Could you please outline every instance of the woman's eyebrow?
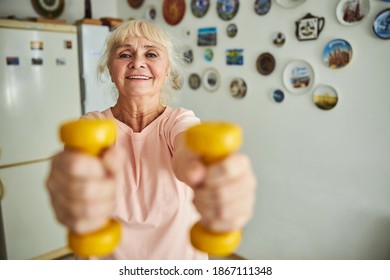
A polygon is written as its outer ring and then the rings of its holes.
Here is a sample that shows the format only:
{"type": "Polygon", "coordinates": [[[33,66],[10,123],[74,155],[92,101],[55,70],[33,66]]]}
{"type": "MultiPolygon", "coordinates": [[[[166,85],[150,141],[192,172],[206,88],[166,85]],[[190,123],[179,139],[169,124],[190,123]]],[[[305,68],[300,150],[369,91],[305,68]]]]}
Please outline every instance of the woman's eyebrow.
{"type": "Polygon", "coordinates": [[[132,45],[130,44],[118,44],[114,47],[117,49],[122,48],[132,48],[132,45]]]}
{"type": "MultiPolygon", "coordinates": [[[[122,48],[127,48],[132,49],[133,47],[133,45],[131,44],[118,44],[116,47],[117,49],[122,48]]],[[[143,48],[148,49],[153,49],[162,50],[162,48],[156,45],[144,45],[143,48]]]]}

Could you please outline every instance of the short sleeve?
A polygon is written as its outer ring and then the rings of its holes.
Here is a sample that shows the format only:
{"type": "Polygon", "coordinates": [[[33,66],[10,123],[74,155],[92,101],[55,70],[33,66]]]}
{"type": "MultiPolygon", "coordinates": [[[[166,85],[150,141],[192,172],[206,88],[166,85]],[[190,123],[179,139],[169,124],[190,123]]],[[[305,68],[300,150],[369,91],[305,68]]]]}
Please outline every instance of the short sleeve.
{"type": "Polygon", "coordinates": [[[196,117],[193,111],[181,108],[177,108],[179,109],[174,109],[168,121],[166,129],[168,141],[167,140],[170,150],[173,151],[174,149],[174,141],[176,136],[181,133],[188,129],[188,128],[192,126],[200,123],[200,118],[196,117]]]}

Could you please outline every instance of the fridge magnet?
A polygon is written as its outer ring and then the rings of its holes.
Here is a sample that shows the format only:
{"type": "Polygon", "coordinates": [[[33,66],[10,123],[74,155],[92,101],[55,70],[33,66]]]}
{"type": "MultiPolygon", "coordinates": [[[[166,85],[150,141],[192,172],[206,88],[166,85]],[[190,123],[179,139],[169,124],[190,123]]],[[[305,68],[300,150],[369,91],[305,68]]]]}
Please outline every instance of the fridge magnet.
{"type": "Polygon", "coordinates": [[[273,55],[267,52],[268,53],[263,53],[257,58],[256,65],[258,72],[263,75],[268,75],[272,73],[274,71],[275,67],[275,60],[273,55]]]}
{"type": "Polygon", "coordinates": [[[336,11],[336,15],[339,22],[344,25],[355,25],[360,22],[368,15],[370,8],[370,1],[368,0],[340,0],[337,6],[336,11]]]}
{"type": "Polygon", "coordinates": [[[373,23],[372,29],[374,33],[378,38],[386,40],[390,39],[390,8],[384,10],[377,14],[373,23]]]}
{"type": "Polygon", "coordinates": [[[183,58],[186,63],[190,64],[192,63],[194,58],[193,57],[193,49],[192,51],[191,47],[187,46],[184,49],[183,54],[183,58]]]}
{"type": "Polygon", "coordinates": [[[31,60],[31,64],[34,65],[43,65],[43,59],[41,58],[32,58],[31,60]]]}
{"type": "Polygon", "coordinates": [[[283,80],[284,84],[288,91],[294,94],[301,94],[305,93],[310,89],[314,82],[314,72],[310,64],[305,61],[301,60],[293,60],[288,63],[284,70],[283,75],[283,80]]]}
{"type": "Polygon", "coordinates": [[[232,96],[238,99],[244,98],[247,92],[247,86],[246,82],[242,79],[240,78],[236,78],[238,79],[233,79],[230,84],[230,92],[232,96]]]}
{"type": "Polygon", "coordinates": [[[254,9],[256,13],[256,14],[261,15],[266,15],[269,11],[271,7],[271,0],[256,0],[254,5],[254,9]]]}
{"type": "Polygon", "coordinates": [[[223,20],[227,21],[233,19],[236,15],[239,9],[239,0],[218,0],[217,3],[217,12],[219,17],[223,20]]]}
{"type": "Polygon", "coordinates": [[[201,81],[202,79],[202,85],[207,91],[212,92],[216,91],[218,88],[220,84],[220,76],[218,71],[214,68],[210,68],[206,69],[202,76],[201,81]]]}
{"type": "Polygon", "coordinates": [[[17,65],[21,64],[19,62],[19,57],[6,57],[6,61],[7,65],[17,65]]]}
{"type": "Polygon", "coordinates": [[[199,75],[195,73],[193,73],[189,76],[189,80],[188,80],[190,88],[195,90],[199,88],[201,84],[201,79],[199,75]]]}
{"type": "Polygon", "coordinates": [[[213,50],[210,48],[206,48],[204,51],[204,59],[209,62],[211,62],[213,60],[214,54],[213,50]]]}
{"type": "Polygon", "coordinates": [[[277,103],[282,103],[285,97],[285,96],[284,92],[280,89],[278,89],[274,90],[271,94],[271,97],[272,101],[276,102],[277,103]]]}
{"type": "Polygon", "coordinates": [[[199,28],[198,31],[198,38],[197,45],[200,46],[216,46],[217,42],[217,31],[216,27],[211,27],[207,28],[199,28]]]}
{"type": "Polygon", "coordinates": [[[237,24],[232,23],[228,25],[226,30],[227,32],[227,36],[231,38],[235,37],[238,31],[238,29],[236,25],[237,24]]]}
{"type": "Polygon", "coordinates": [[[346,40],[342,39],[335,39],[331,41],[325,46],[323,53],[323,60],[326,65],[331,68],[336,69],[345,67],[351,61],[352,57],[352,48],[350,44],[346,40]]]}
{"type": "Polygon", "coordinates": [[[144,0],[127,0],[128,3],[131,8],[136,9],[140,8],[144,2],[144,0]]]}
{"type": "Polygon", "coordinates": [[[244,64],[243,49],[229,49],[227,50],[226,51],[226,61],[227,65],[242,65],[244,64]]]}
{"type": "Polygon", "coordinates": [[[191,10],[194,16],[198,18],[201,18],[207,14],[210,5],[210,1],[208,0],[192,0],[191,3],[191,10]]]}
{"type": "Polygon", "coordinates": [[[153,21],[155,20],[157,15],[157,11],[155,6],[150,6],[146,9],[145,18],[148,20],[153,21]]]}
{"type": "Polygon", "coordinates": [[[272,41],[275,46],[280,47],[284,45],[286,40],[285,35],[283,33],[279,32],[278,32],[273,35],[273,39],[272,41]]]}
{"type": "Polygon", "coordinates": [[[57,58],[56,61],[56,65],[57,65],[61,66],[66,65],[66,62],[65,58],[57,58]]]}
{"type": "Polygon", "coordinates": [[[315,105],[319,108],[323,110],[328,110],[333,109],[336,105],[338,101],[338,95],[336,91],[333,87],[325,85],[322,85],[317,87],[313,93],[313,101],[315,105]]]}
{"type": "Polygon", "coordinates": [[[65,0],[49,0],[51,1],[45,0],[31,0],[34,9],[37,13],[45,18],[47,18],[51,19],[59,17],[62,13],[64,9],[65,4],[65,0]]]}
{"type": "Polygon", "coordinates": [[[72,41],[68,40],[66,40],[65,42],[64,40],[64,45],[65,49],[72,49],[72,41]]]}
{"type": "Polygon", "coordinates": [[[323,29],[325,24],[325,18],[323,17],[318,17],[308,13],[302,18],[295,22],[296,26],[296,35],[297,39],[301,41],[312,40],[316,40],[323,29]]]}
{"type": "Polygon", "coordinates": [[[162,9],[163,11],[163,16],[166,22],[171,25],[175,25],[179,24],[182,20],[185,14],[186,4],[185,5],[185,0],[164,0],[162,9]]]}
{"type": "Polygon", "coordinates": [[[30,44],[30,49],[33,50],[43,50],[44,47],[44,43],[41,41],[31,41],[30,44]]]}
{"type": "Polygon", "coordinates": [[[305,2],[307,0],[275,0],[276,3],[280,6],[284,8],[295,8],[299,6],[305,2]]]}

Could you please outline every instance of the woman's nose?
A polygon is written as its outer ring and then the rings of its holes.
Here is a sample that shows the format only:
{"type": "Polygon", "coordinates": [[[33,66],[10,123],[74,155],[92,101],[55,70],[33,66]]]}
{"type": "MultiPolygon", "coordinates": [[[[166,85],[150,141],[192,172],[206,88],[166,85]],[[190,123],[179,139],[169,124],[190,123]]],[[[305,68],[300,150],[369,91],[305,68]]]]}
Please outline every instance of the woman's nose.
{"type": "Polygon", "coordinates": [[[136,68],[134,69],[143,68],[145,67],[145,60],[142,56],[136,55],[134,55],[132,60],[131,61],[128,66],[131,68],[136,68]]]}

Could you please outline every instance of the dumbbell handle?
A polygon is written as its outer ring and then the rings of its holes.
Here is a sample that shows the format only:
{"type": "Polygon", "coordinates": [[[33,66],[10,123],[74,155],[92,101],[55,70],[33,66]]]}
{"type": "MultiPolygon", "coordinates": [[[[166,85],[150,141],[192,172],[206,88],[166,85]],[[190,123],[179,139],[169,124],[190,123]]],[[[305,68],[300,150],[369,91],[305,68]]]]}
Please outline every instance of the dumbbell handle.
{"type": "MultiPolygon", "coordinates": [[[[185,141],[188,148],[196,153],[200,155],[205,164],[209,165],[219,161],[235,151],[240,147],[242,140],[242,131],[240,127],[235,124],[223,122],[205,122],[188,129],[185,134],[185,141]]],[[[212,231],[204,227],[199,220],[192,228],[190,232],[190,236],[192,244],[198,250],[205,252],[213,256],[225,256],[229,255],[235,251],[241,241],[241,230],[220,233],[212,231]]]]}

